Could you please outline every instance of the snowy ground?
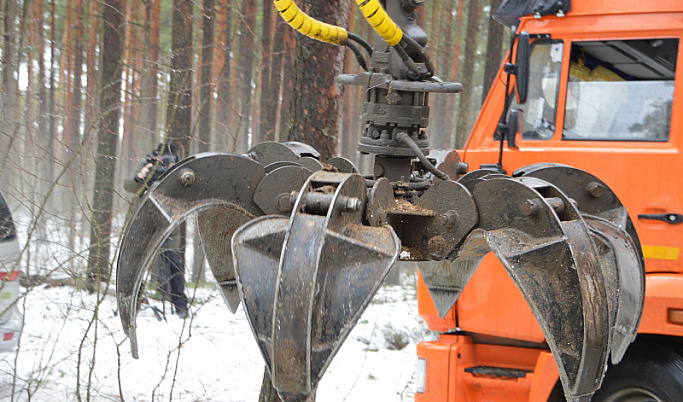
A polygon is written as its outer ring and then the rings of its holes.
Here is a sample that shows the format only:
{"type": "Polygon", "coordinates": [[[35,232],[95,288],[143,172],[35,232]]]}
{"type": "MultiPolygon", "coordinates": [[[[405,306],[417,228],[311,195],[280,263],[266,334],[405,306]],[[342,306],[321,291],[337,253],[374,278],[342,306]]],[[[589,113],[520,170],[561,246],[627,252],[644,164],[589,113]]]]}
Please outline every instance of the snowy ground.
{"type": "MultiPolygon", "coordinates": [[[[98,306],[96,296],[67,287],[50,288],[43,286],[29,291],[25,299],[25,327],[18,353],[0,354],[0,400],[69,401],[73,400],[180,401],[257,401],[263,374],[264,364],[242,310],[233,315],[227,310],[218,292],[211,287],[187,290],[190,297],[194,294],[193,317],[184,320],[167,313],[167,321],[158,321],[150,309],[145,309],[137,316],[140,360],[132,359],[129,344],[123,333],[119,319],[115,314],[116,302],[114,296],[105,296],[98,306]],[[96,310],[99,320],[92,320],[96,310]]],[[[432,339],[425,325],[418,317],[413,274],[407,285],[382,287],[347,339],[321,381],[317,396],[317,401],[413,401],[414,387],[415,347],[420,341],[432,339]],[[404,338],[409,344],[401,350],[391,350],[388,340],[404,338]]],[[[161,307],[161,302],[151,301],[154,306],[161,307]]]]}

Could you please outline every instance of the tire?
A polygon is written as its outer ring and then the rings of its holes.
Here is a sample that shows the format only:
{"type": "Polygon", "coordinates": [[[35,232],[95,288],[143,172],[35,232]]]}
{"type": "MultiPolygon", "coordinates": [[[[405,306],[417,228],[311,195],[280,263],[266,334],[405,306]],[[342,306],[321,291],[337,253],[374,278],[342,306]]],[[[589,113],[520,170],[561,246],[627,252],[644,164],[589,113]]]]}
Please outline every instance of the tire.
{"type": "Polygon", "coordinates": [[[671,342],[664,338],[653,337],[633,344],[620,364],[609,367],[602,385],[593,398],[594,402],[643,402],[647,401],[664,402],[680,402],[683,397],[683,357],[680,343],[671,342]]]}
{"type": "MultiPolygon", "coordinates": [[[[653,337],[649,339],[639,339],[630,347],[622,361],[616,366],[610,365],[601,387],[594,395],[591,402],[678,402],[683,401],[683,346],[679,343],[668,342],[666,338],[653,337]]],[[[549,401],[557,401],[564,400],[562,387],[559,381],[550,396],[549,401]]]]}

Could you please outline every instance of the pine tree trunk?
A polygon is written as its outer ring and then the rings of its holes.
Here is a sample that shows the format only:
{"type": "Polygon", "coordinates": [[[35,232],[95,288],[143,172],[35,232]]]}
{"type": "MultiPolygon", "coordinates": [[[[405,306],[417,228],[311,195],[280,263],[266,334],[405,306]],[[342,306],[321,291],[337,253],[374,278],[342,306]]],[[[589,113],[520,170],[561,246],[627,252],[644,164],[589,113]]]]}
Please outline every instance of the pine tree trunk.
{"type": "Polygon", "coordinates": [[[275,87],[274,82],[275,60],[273,52],[272,27],[273,27],[273,5],[271,0],[262,0],[262,37],[261,42],[262,58],[260,102],[260,119],[259,129],[255,136],[257,142],[272,141],[275,139],[275,126],[272,112],[275,105],[276,97],[272,94],[279,93],[279,87],[275,87]]]}
{"type": "Polygon", "coordinates": [[[291,128],[291,123],[290,119],[292,103],[291,103],[295,77],[295,61],[296,35],[299,35],[288,27],[285,27],[283,38],[284,47],[283,52],[284,57],[282,71],[282,101],[280,105],[279,120],[278,137],[280,141],[287,141],[291,128]]]}
{"type": "Polygon", "coordinates": [[[38,83],[39,87],[38,92],[39,107],[38,114],[38,123],[39,151],[37,155],[39,162],[38,176],[43,178],[41,187],[38,192],[44,196],[47,194],[49,183],[48,167],[50,154],[48,154],[49,150],[49,102],[47,88],[45,65],[45,35],[43,27],[44,23],[44,1],[38,1],[35,6],[36,22],[38,38],[38,83]]]}
{"type": "Polygon", "coordinates": [[[4,35],[1,78],[2,84],[2,95],[0,103],[0,116],[2,116],[3,122],[0,132],[0,186],[5,189],[10,187],[16,175],[16,170],[12,167],[17,159],[13,150],[17,146],[16,136],[19,130],[20,123],[18,119],[19,114],[18,85],[16,75],[18,71],[17,32],[16,20],[19,12],[18,0],[6,0],[4,12],[4,35]]]}
{"type": "Polygon", "coordinates": [[[110,274],[110,245],[115,163],[117,154],[120,110],[120,102],[124,37],[123,12],[121,0],[106,0],[103,9],[104,29],[102,43],[102,49],[107,49],[102,56],[102,91],[100,101],[101,118],[98,133],[98,138],[93,201],[93,217],[90,235],[90,244],[88,260],[89,287],[92,292],[95,288],[96,282],[106,280],[110,274]]]}
{"type": "MultiPolygon", "coordinates": [[[[453,4],[450,2],[446,2],[439,11],[432,31],[436,37],[429,37],[430,42],[429,46],[433,57],[437,63],[437,75],[444,80],[452,81],[452,77],[448,76],[450,70],[450,66],[453,62],[453,41],[452,37],[453,15],[453,4]],[[438,48],[434,41],[436,38],[441,46],[438,48]]],[[[452,124],[453,106],[453,100],[456,95],[448,94],[430,94],[431,112],[432,119],[430,124],[434,127],[429,131],[430,135],[430,145],[436,149],[447,149],[449,146],[452,124]]]]}
{"type": "Polygon", "coordinates": [[[271,117],[267,119],[262,119],[262,123],[261,130],[264,136],[263,140],[278,141],[278,117],[281,104],[280,100],[283,72],[283,63],[285,58],[284,49],[284,40],[286,32],[292,29],[280,18],[276,17],[274,38],[276,38],[272,46],[272,60],[271,79],[270,84],[272,89],[269,93],[270,98],[267,102],[266,109],[262,109],[262,115],[271,117]]]}
{"type": "Polygon", "coordinates": [[[160,28],[161,0],[148,0],[145,4],[145,22],[143,38],[143,46],[144,52],[142,77],[141,98],[140,134],[139,145],[142,149],[152,149],[158,141],[157,120],[158,104],[157,100],[158,92],[159,52],[160,28]]]}
{"type": "Polygon", "coordinates": [[[504,27],[493,19],[493,15],[503,0],[490,0],[490,15],[488,21],[488,34],[483,89],[485,95],[481,98],[484,99],[494,80],[500,66],[502,55],[502,47],[504,27]]]}
{"type": "MultiPolygon", "coordinates": [[[[55,4],[56,0],[50,1],[50,72],[48,98],[48,144],[47,151],[48,155],[47,178],[48,186],[52,186],[55,181],[54,169],[56,161],[56,152],[55,147],[57,126],[56,115],[55,95],[56,77],[56,46],[55,23],[55,13],[56,15],[55,4]]],[[[48,205],[48,209],[52,210],[52,201],[48,205]]]]}
{"type": "MultiPolygon", "coordinates": [[[[215,6],[214,0],[203,0],[202,11],[203,11],[202,32],[201,78],[200,97],[198,106],[199,112],[199,128],[197,150],[199,152],[205,152],[211,150],[211,126],[213,83],[213,61],[215,6]]],[[[197,232],[195,230],[194,237],[194,262],[192,272],[192,283],[205,282],[204,263],[204,252],[197,232]]]]}
{"type": "Polygon", "coordinates": [[[456,136],[456,150],[463,147],[468,135],[468,126],[470,107],[474,90],[473,80],[475,57],[476,59],[477,33],[478,27],[481,16],[481,0],[470,0],[468,8],[467,21],[467,27],[464,64],[460,76],[465,90],[460,95],[460,102],[458,110],[456,136]]]}
{"type": "MultiPolygon", "coordinates": [[[[193,55],[192,48],[193,26],[193,0],[173,0],[172,50],[169,95],[167,115],[168,138],[180,144],[182,154],[187,155],[190,151],[190,145],[192,130],[192,61],[193,55]]],[[[181,262],[185,264],[185,245],[186,225],[182,224],[180,228],[181,246],[180,252],[181,262]]]]}
{"type": "MultiPolygon", "coordinates": [[[[336,156],[338,134],[341,122],[340,115],[342,87],[334,82],[334,78],[343,71],[344,48],[316,41],[299,35],[296,51],[296,78],[293,93],[291,118],[292,126],[288,136],[289,140],[305,142],[319,151],[323,160],[336,156]]],[[[314,18],[324,20],[330,24],[347,27],[351,4],[350,0],[333,0],[322,2],[315,0],[305,0],[302,7],[314,18]]]]}
{"type": "Polygon", "coordinates": [[[252,0],[244,0],[241,12],[240,38],[238,56],[238,66],[240,73],[240,106],[239,111],[240,119],[235,128],[238,129],[236,141],[236,152],[243,153],[247,151],[249,147],[249,129],[251,124],[253,68],[256,18],[256,1],[252,0]]]}
{"type": "Polygon", "coordinates": [[[224,145],[223,148],[229,151],[234,151],[234,141],[232,136],[233,132],[229,126],[230,116],[232,112],[231,83],[231,69],[232,65],[231,60],[233,37],[232,21],[233,17],[231,0],[219,0],[218,27],[218,47],[222,60],[217,76],[218,80],[217,87],[216,116],[215,130],[216,146],[224,145]]]}
{"type": "Polygon", "coordinates": [[[170,85],[168,102],[167,121],[166,125],[169,129],[168,138],[180,141],[185,154],[189,153],[192,118],[192,58],[193,4],[191,0],[173,0],[173,23],[171,69],[170,85]]]}

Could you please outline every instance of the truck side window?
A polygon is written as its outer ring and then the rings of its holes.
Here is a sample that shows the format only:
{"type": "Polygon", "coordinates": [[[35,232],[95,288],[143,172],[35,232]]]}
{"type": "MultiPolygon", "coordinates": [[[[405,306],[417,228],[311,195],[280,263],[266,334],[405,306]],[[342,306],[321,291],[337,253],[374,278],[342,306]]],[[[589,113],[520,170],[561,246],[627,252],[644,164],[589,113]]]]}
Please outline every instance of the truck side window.
{"type": "Polygon", "coordinates": [[[642,40],[613,40],[572,43],[563,135],[563,140],[638,141],[668,141],[672,108],[678,39],[646,39],[642,40]]]}
{"type": "Polygon", "coordinates": [[[3,196],[0,194],[0,242],[7,241],[16,238],[16,230],[8,207],[3,196]]]}
{"type": "Polygon", "coordinates": [[[530,60],[529,83],[529,90],[526,104],[519,105],[514,98],[510,109],[522,109],[523,125],[522,140],[548,140],[554,135],[556,120],[556,109],[558,90],[560,81],[561,63],[563,46],[561,42],[536,41],[532,44],[530,60]]]}

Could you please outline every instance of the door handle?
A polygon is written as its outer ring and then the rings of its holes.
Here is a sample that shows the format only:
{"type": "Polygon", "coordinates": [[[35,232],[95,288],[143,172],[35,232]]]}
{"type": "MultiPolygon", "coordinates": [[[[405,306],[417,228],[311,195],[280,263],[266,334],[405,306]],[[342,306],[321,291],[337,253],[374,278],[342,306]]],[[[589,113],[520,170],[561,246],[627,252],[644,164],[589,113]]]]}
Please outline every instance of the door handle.
{"type": "Polygon", "coordinates": [[[675,213],[665,213],[663,214],[639,214],[637,219],[646,220],[657,220],[666,222],[672,224],[678,224],[683,223],[683,215],[675,213]]]}

